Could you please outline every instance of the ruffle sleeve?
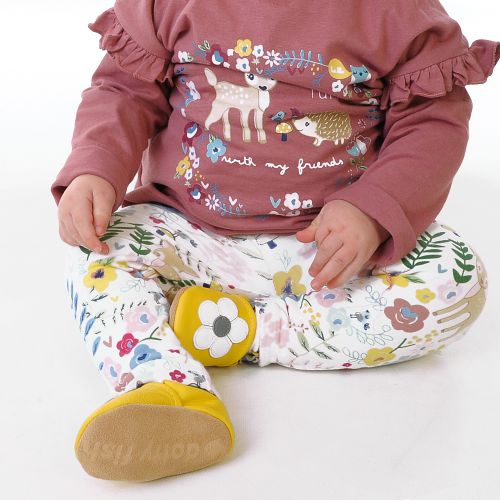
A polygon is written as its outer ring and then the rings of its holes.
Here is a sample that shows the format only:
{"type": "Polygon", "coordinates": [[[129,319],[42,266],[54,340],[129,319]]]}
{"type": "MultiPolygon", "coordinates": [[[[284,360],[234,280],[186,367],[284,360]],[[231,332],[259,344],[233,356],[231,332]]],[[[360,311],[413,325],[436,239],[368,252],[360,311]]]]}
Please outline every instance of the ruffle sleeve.
{"type": "Polygon", "coordinates": [[[381,96],[380,109],[385,110],[395,103],[408,101],[411,95],[434,98],[442,96],[451,91],[454,85],[464,86],[471,84],[480,84],[485,82],[492,73],[494,68],[500,57],[500,42],[480,39],[473,42],[465,53],[440,61],[418,70],[404,72],[404,65],[400,70],[399,74],[384,78],[386,85],[381,96]]]}
{"type": "Polygon", "coordinates": [[[100,48],[107,51],[119,67],[123,70],[131,74],[138,79],[150,82],[157,80],[163,83],[169,76],[169,60],[167,53],[163,54],[155,53],[150,49],[146,49],[139,45],[125,29],[120,22],[117,16],[114,8],[109,8],[97,17],[94,22],[88,24],[89,29],[101,35],[99,43],[100,48]]]}

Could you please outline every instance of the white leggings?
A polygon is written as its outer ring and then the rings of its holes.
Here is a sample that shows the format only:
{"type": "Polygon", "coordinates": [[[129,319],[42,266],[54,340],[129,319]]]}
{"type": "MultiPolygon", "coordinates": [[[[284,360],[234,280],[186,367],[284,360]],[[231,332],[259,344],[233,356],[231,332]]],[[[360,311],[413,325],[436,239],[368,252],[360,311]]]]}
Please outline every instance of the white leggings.
{"type": "Polygon", "coordinates": [[[245,295],[251,301],[257,316],[257,331],[253,346],[241,361],[262,367],[271,364],[306,370],[354,369],[396,363],[423,356],[463,337],[484,307],[487,285],[486,272],[479,257],[454,229],[434,221],[420,237],[418,246],[402,260],[364,276],[356,276],[339,289],[314,291],[309,284],[314,279],[307,273],[316,251],[315,243],[303,244],[292,235],[253,234],[242,236],[222,236],[202,229],[173,208],[155,203],[144,203],[120,209],[112,215],[107,232],[101,238],[111,248],[108,255],[99,254],[82,247],[67,246],[66,284],[75,320],[94,361],[114,395],[133,389],[149,381],[173,380],[209,391],[221,398],[206,368],[185,350],[168,324],[169,304],[166,297],[181,287],[195,284],[245,295]]]}

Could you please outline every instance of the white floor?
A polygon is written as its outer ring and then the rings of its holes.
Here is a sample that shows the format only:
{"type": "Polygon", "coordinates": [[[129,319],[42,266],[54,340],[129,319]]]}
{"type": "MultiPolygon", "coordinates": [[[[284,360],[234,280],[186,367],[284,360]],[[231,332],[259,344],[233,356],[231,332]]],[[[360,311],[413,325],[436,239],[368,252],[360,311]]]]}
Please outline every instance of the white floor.
{"type": "MultiPolygon", "coordinates": [[[[48,188],[69,152],[74,114],[82,91],[90,82],[90,71],[101,57],[97,36],[89,31],[86,24],[114,2],[105,0],[75,2],[26,0],[2,5],[0,16],[13,17],[0,34],[6,37],[2,78],[0,108],[1,174],[0,191],[0,298],[2,379],[0,389],[0,497],[10,500],[142,498],[147,499],[225,499],[400,500],[495,500],[500,498],[500,386],[499,253],[500,165],[496,151],[500,70],[483,86],[468,86],[475,103],[469,150],[440,219],[455,228],[481,255],[489,274],[489,296],[484,312],[465,338],[434,355],[397,365],[344,372],[302,372],[277,366],[210,369],[235,425],[237,443],[234,452],[222,463],[203,470],[147,484],[128,484],[100,481],[84,474],[73,454],[73,439],[84,417],[109,397],[86,351],[69,309],[63,277],[63,245],[58,238],[56,208],[48,188]]],[[[486,0],[477,0],[480,23],[468,1],[443,2],[464,26],[469,40],[499,38],[494,5],[486,0]]]]}
{"type": "Polygon", "coordinates": [[[123,484],[98,480],[85,475],[73,455],[72,442],[83,417],[109,397],[87,353],[69,311],[62,273],[63,246],[57,239],[55,208],[45,189],[30,189],[28,201],[19,201],[17,195],[0,187],[0,214],[10,210],[16,220],[2,224],[2,273],[1,294],[3,379],[0,401],[0,478],[3,492],[10,491],[9,499],[106,498],[119,493],[122,498],[200,498],[216,499],[291,498],[358,500],[487,500],[500,498],[500,484],[498,464],[500,408],[499,331],[498,313],[500,270],[495,264],[500,238],[494,231],[498,202],[493,202],[500,186],[464,176],[458,177],[442,218],[468,240],[482,256],[489,274],[489,297],[483,314],[467,336],[437,354],[392,366],[362,369],[350,372],[302,372],[278,366],[258,367],[209,368],[223,395],[236,429],[237,440],[234,452],[224,462],[200,471],[147,484],[123,484]],[[475,192],[474,203],[463,203],[475,192]],[[486,217],[489,227],[476,222],[486,217]]]}

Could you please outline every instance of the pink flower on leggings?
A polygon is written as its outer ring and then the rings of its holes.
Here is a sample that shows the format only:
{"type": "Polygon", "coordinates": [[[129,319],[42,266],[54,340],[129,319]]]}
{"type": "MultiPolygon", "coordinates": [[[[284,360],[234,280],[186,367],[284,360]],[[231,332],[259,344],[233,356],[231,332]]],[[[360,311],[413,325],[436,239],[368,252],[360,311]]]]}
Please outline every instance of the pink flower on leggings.
{"type": "Polygon", "coordinates": [[[125,333],[120,341],[118,341],[116,346],[119,351],[119,356],[122,357],[126,354],[130,353],[135,346],[140,341],[132,335],[130,332],[125,333]]]}
{"type": "Polygon", "coordinates": [[[444,302],[449,304],[453,302],[457,301],[457,286],[453,280],[449,280],[443,284],[438,286],[438,292],[440,300],[444,302]]]}
{"type": "Polygon", "coordinates": [[[305,259],[309,259],[307,258],[314,256],[317,251],[317,245],[315,241],[309,243],[301,245],[301,246],[298,251],[297,254],[305,259]]]}
{"type": "Polygon", "coordinates": [[[282,328],[282,322],[280,318],[276,319],[273,319],[273,315],[268,312],[262,316],[263,323],[262,323],[265,334],[260,340],[261,346],[266,347],[275,344],[282,348],[286,346],[288,341],[289,335],[289,331],[287,328],[286,330],[282,328]]]}
{"type": "Polygon", "coordinates": [[[343,301],[347,297],[347,293],[341,288],[329,289],[325,287],[320,290],[314,294],[314,297],[321,306],[328,308],[334,303],[343,301]]]}
{"type": "Polygon", "coordinates": [[[186,377],[186,375],[179,370],[175,370],[169,373],[169,374],[172,380],[182,383],[183,381],[186,377]]]}
{"type": "Polygon", "coordinates": [[[147,331],[156,320],[158,318],[150,310],[147,306],[139,306],[129,311],[125,316],[126,326],[127,330],[143,332],[147,331]]]}
{"type": "Polygon", "coordinates": [[[120,363],[116,363],[112,358],[108,356],[103,361],[100,367],[106,379],[114,385],[118,381],[121,374],[122,369],[120,363]]]}

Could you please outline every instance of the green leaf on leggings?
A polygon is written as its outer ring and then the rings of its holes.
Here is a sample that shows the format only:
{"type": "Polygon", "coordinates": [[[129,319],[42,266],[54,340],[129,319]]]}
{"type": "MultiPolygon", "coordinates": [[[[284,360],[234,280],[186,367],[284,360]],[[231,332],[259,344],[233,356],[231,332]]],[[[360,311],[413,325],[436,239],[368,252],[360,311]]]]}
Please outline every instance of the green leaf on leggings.
{"type": "Polygon", "coordinates": [[[305,336],[302,331],[298,331],[297,333],[298,339],[300,343],[305,350],[309,351],[309,345],[307,340],[305,336]]]}
{"type": "Polygon", "coordinates": [[[459,269],[453,268],[453,276],[456,283],[459,284],[466,283],[472,279],[472,275],[467,275],[464,273],[473,271],[476,267],[472,264],[467,264],[467,262],[473,258],[473,253],[468,253],[469,249],[464,242],[452,240],[454,247],[452,250],[459,259],[455,258],[455,263],[458,265],[459,269]]]}
{"type": "Polygon", "coordinates": [[[309,321],[309,324],[310,326],[318,337],[322,340],[325,340],[324,335],[320,327],[312,322],[313,321],[309,321]]]}
{"type": "Polygon", "coordinates": [[[329,344],[325,344],[328,349],[333,351],[337,353],[340,351],[338,349],[334,347],[329,344]]]}
{"type": "Polygon", "coordinates": [[[460,268],[465,271],[470,272],[475,269],[475,266],[471,264],[466,264],[461,261],[457,259],[455,259],[455,261],[460,268]]]}
{"type": "Polygon", "coordinates": [[[140,255],[146,255],[150,253],[151,251],[151,250],[147,248],[141,249],[132,244],[130,244],[130,246],[134,252],[135,252],[140,255]]]}
{"type": "Polygon", "coordinates": [[[415,276],[411,274],[405,274],[404,277],[409,281],[413,283],[425,283],[425,279],[424,281],[422,278],[415,276]]]}
{"type": "Polygon", "coordinates": [[[312,351],[321,358],[326,359],[333,359],[330,356],[325,353],[321,351],[315,350],[312,351]]]}
{"type": "Polygon", "coordinates": [[[414,269],[415,267],[424,265],[429,263],[429,259],[434,259],[441,258],[443,248],[441,244],[450,241],[437,239],[444,234],[444,232],[440,232],[432,234],[426,231],[421,234],[417,240],[418,245],[404,257],[400,261],[409,269],[414,269]]]}
{"type": "Polygon", "coordinates": [[[472,277],[472,275],[460,275],[456,269],[453,269],[453,274],[454,278],[457,283],[467,283],[472,277]]]}

